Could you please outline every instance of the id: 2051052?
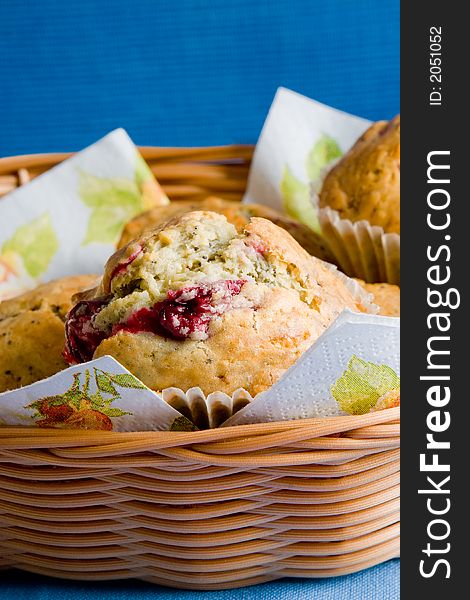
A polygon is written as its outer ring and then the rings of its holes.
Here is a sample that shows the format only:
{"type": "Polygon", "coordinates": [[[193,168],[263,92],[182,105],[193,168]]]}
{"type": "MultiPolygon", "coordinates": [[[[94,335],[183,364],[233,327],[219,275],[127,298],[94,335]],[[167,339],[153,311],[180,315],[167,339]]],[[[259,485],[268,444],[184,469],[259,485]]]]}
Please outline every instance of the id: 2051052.
{"type": "Polygon", "coordinates": [[[442,102],[442,55],[441,51],[442,31],[442,27],[431,26],[429,30],[429,80],[432,86],[429,96],[429,104],[432,106],[441,106],[442,102]]]}

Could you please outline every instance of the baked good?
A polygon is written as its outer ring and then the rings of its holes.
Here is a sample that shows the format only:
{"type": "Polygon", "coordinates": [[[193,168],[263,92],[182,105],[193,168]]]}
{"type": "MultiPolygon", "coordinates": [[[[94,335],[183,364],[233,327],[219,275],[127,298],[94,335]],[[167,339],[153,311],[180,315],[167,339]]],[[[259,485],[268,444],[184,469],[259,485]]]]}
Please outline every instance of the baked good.
{"type": "Polygon", "coordinates": [[[345,307],[355,310],[367,310],[353,296],[341,275],[326,263],[309,255],[285,230],[262,218],[252,218],[241,234],[222,214],[199,211],[184,214],[133,241],[115,253],[107,262],[101,284],[95,289],[76,298],[78,302],[67,317],[66,330],[67,339],[65,355],[71,364],[110,354],[149,387],[156,390],[174,386],[185,390],[197,386],[207,393],[219,390],[230,394],[242,386],[254,395],[271,386],[303,353],[345,307]]]}
{"type": "Polygon", "coordinates": [[[363,134],[349,151],[326,175],[319,196],[320,208],[329,207],[337,211],[341,217],[353,221],[367,220],[371,225],[381,226],[387,233],[400,233],[400,118],[398,114],[393,120],[376,122],[363,134]]]}
{"type": "Polygon", "coordinates": [[[187,212],[200,210],[211,211],[222,214],[241,232],[252,217],[260,217],[268,219],[291,234],[303,248],[312,255],[329,262],[335,262],[334,257],[321,237],[307,226],[268,207],[256,204],[243,204],[238,201],[232,201],[214,197],[210,197],[199,201],[190,200],[173,202],[166,206],[160,206],[139,215],[130,221],[124,229],[117,248],[121,248],[133,239],[171,219],[187,212]]]}
{"type": "Polygon", "coordinates": [[[358,279],[358,281],[365,291],[373,295],[373,301],[379,308],[379,314],[385,316],[400,317],[400,288],[396,285],[384,283],[376,283],[370,284],[358,279]]]}
{"type": "Polygon", "coordinates": [[[0,302],[0,392],[14,389],[40,380],[54,374],[68,366],[62,355],[64,340],[64,323],[66,315],[72,304],[71,299],[72,295],[82,290],[96,285],[99,277],[92,275],[81,275],[62,278],[39,286],[33,290],[11,299],[0,302]]]}

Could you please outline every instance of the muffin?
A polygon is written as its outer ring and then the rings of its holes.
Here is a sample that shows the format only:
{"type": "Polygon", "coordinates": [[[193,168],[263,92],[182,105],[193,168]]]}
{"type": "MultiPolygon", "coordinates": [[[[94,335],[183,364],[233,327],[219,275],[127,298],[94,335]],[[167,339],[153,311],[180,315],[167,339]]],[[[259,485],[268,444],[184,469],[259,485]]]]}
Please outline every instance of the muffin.
{"type": "Polygon", "coordinates": [[[326,176],[319,195],[320,208],[329,207],[339,213],[340,217],[354,222],[365,220],[372,225],[381,226],[386,233],[400,233],[400,115],[389,122],[380,121],[373,124],[358,140],[350,150],[326,176]]]}
{"type": "Polygon", "coordinates": [[[166,206],[160,206],[139,215],[130,221],[125,227],[118,245],[119,249],[137,237],[169,220],[190,211],[201,210],[216,212],[225,216],[229,222],[233,224],[240,233],[252,217],[260,217],[268,219],[291,234],[303,248],[312,255],[329,262],[334,262],[334,257],[321,237],[307,226],[276,211],[265,206],[256,204],[243,204],[238,201],[232,201],[214,197],[210,197],[203,200],[195,201],[181,201],[173,202],[166,206]]]}
{"type": "Polygon", "coordinates": [[[90,275],[82,275],[62,278],[40,286],[22,295],[0,303],[0,393],[33,383],[56,373],[68,366],[62,355],[65,336],[64,327],[65,316],[72,306],[71,297],[77,292],[96,285],[98,277],[90,275]]]}
{"type": "Polygon", "coordinates": [[[65,356],[70,365],[110,354],[149,387],[156,391],[173,386],[185,390],[198,385],[206,394],[218,390],[230,394],[242,387],[254,395],[270,387],[320,335],[344,308],[366,311],[365,307],[354,298],[343,278],[326,263],[309,255],[285,230],[262,218],[252,218],[241,233],[223,216],[212,211],[187,212],[124,246],[109,259],[101,283],[95,289],[76,298],[77,303],[67,316],[65,356]]]}
{"type": "Polygon", "coordinates": [[[368,284],[360,280],[358,280],[360,284],[366,292],[373,294],[373,301],[379,308],[379,314],[385,316],[400,317],[400,290],[399,286],[385,283],[368,284]]]}

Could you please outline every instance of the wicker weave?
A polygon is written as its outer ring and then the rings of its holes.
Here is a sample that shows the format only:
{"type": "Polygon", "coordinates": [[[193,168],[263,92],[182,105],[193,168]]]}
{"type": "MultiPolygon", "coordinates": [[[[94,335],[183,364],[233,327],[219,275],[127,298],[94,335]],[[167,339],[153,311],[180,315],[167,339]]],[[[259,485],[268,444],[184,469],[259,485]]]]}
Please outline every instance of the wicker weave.
{"type": "MultiPolygon", "coordinates": [[[[227,199],[240,200],[245,190],[248,171],[253,151],[253,146],[231,146],[204,148],[139,148],[142,154],[168,195],[173,200],[205,198],[209,195],[216,195],[227,199]]],[[[0,159],[0,196],[9,192],[71,156],[70,153],[22,156],[0,159]]]]}
{"type": "MultiPolygon", "coordinates": [[[[124,433],[0,427],[0,568],[16,568],[62,578],[97,580],[135,578],[179,588],[210,590],[238,587],[285,577],[324,577],[355,572],[399,555],[399,409],[391,409],[365,415],[242,426],[198,432],[146,432],[124,433]]],[[[202,149],[140,149],[171,200],[217,195],[240,200],[245,188],[252,148],[245,145],[202,149]]],[[[0,159],[0,195],[10,191],[69,156],[64,154],[0,159]]]]}

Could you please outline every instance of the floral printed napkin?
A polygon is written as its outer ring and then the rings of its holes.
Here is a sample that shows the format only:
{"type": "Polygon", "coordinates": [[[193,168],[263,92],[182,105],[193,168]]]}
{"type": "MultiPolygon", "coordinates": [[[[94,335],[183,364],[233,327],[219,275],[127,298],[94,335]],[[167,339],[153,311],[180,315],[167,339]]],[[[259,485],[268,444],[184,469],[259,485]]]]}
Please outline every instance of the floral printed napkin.
{"type": "Polygon", "coordinates": [[[0,425],[17,426],[36,426],[42,428],[88,429],[107,431],[184,430],[194,430],[195,426],[189,420],[163,400],[161,396],[149,389],[111,357],[107,356],[81,365],[73,366],[49,378],[22,388],[0,394],[0,425]]]}
{"type": "Polygon", "coordinates": [[[6,196],[0,201],[0,300],[16,295],[42,282],[66,275],[101,272],[105,261],[113,251],[125,223],[138,213],[168,201],[149,168],[124,130],[118,128],[96,143],[6,196]]]}
{"type": "Polygon", "coordinates": [[[311,186],[317,186],[324,170],[347,151],[371,123],[367,120],[345,113],[284,88],[279,88],[275,96],[256,147],[252,163],[248,185],[244,201],[261,203],[286,213],[315,229],[319,230],[318,220],[311,199],[311,186]]]}
{"type": "Polygon", "coordinates": [[[345,310],[337,319],[281,378],[274,386],[255,397],[253,401],[230,418],[224,425],[238,425],[257,422],[278,421],[305,418],[329,417],[348,414],[364,414],[374,409],[379,400],[389,392],[394,392],[394,403],[384,401],[383,408],[399,405],[400,382],[399,378],[400,358],[400,319],[352,312],[345,310]]]}

